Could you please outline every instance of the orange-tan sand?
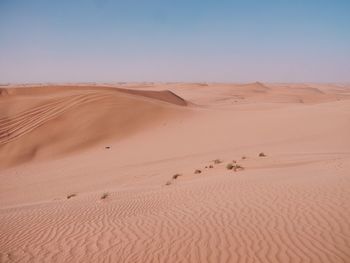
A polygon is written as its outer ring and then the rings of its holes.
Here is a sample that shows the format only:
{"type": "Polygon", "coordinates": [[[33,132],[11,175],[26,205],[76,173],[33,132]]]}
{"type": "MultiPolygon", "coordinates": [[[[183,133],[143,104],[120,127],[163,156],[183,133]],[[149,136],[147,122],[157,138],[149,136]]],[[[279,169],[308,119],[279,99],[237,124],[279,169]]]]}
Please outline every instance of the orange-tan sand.
{"type": "Polygon", "coordinates": [[[0,262],[317,262],[350,262],[350,84],[278,84],[256,83],[247,84],[183,83],[118,83],[120,84],[38,85],[0,86],[0,262]]]}

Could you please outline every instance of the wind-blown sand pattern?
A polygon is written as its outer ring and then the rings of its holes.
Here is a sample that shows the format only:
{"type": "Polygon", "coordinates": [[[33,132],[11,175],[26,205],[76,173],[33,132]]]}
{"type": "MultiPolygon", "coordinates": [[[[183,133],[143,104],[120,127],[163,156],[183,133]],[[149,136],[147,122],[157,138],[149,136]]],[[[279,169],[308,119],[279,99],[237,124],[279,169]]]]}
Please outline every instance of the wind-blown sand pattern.
{"type": "Polygon", "coordinates": [[[0,262],[345,262],[350,262],[350,99],[350,86],[330,84],[272,84],[262,83],[240,84],[185,84],[181,83],[151,84],[128,83],[115,85],[68,85],[7,86],[0,89],[0,262]],[[225,168],[234,161],[244,168],[236,171],[225,168]],[[266,157],[258,157],[262,151],[266,157]]]}

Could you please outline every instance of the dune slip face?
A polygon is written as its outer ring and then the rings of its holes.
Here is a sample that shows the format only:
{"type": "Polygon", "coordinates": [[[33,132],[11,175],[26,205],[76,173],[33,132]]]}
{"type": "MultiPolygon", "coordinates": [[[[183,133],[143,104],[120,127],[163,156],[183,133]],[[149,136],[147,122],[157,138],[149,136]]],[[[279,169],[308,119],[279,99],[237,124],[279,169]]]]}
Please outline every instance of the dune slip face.
{"type": "Polygon", "coordinates": [[[274,262],[350,263],[350,86],[343,84],[273,84],[256,82],[247,84],[203,83],[147,83],[1,86],[0,96],[0,262],[274,262]]]}

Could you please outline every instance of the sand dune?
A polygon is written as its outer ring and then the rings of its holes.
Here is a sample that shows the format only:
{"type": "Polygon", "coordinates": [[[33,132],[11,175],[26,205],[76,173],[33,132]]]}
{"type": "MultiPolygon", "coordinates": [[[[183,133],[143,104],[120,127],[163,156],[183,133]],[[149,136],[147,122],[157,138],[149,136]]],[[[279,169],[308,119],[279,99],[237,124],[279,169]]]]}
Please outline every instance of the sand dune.
{"type": "Polygon", "coordinates": [[[179,94],[185,97],[191,101],[200,105],[213,106],[221,106],[226,107],[235,104],[260,103],[297,103],[312,104],[346,99],[350,98],[349,88],[345,88],[342,86],[331,87],[317,84],[274,84],[255,82],[257,83],[239,84],[212,84],[204,86],[202,85],[175,84],[172,88],[179,94]],[[199,92],[192,92],[196,90],[199,92]]]}
{"type": "Polygon", "coordinates": [[[23,88],[2,89],[0,128],[0,157],[2,161],[0,166],[16,164],[34,159],[45,158],[72,151],[80,150],[110,137],[118,139],[151,125],[161,119],[175,114],[176,110],[161,102],[165,102],[176,105],[186,105],[185,101],[169,91],[139,91],[123,89],[87,87],[29,87],[23,88]],[[150,98],[150,100],[142,98],[150,98]]]}
{"type": "Polygon", "coordinates": [[[350,142],[349,138],[350,86],[334,84],[277,84],[261,83],[239,84],[184,83],[154,84],[125,83],[114,85],[84,85],[7,87],[0,90],[0,234],[0,262],[345,262],[350,262],[350,173],[350,142]],[[226,169],[227,164],[239,164],[243,169],[226,169]],[[264,152],[266,157],[259,157],[259,152],[264,152]]]}

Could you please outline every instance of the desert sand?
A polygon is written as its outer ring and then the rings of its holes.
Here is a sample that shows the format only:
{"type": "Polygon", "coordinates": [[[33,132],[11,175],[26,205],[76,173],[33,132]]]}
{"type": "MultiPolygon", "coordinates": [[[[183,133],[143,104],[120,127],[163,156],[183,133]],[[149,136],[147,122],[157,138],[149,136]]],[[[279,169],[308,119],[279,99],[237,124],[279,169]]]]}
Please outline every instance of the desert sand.
{"type": "Polygon", "coordinates": [[[187,83],[152,83],[4,85],[0,89],[0,262],[318,262],[350,262],[350,84],[273,84],[256,82],[247,84],[187,83]]]}

